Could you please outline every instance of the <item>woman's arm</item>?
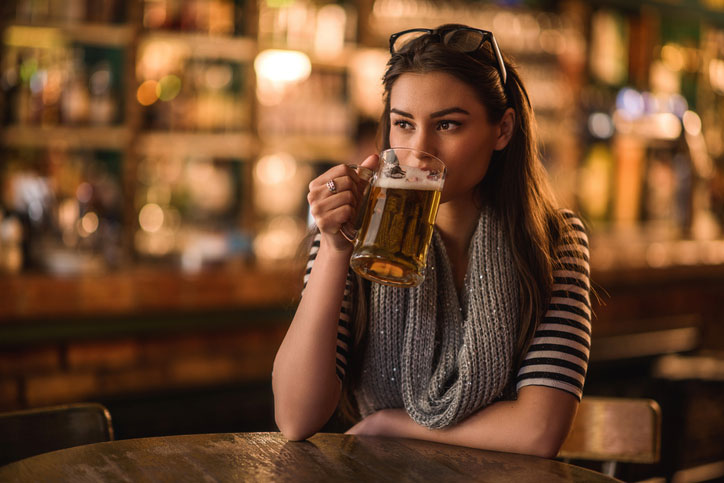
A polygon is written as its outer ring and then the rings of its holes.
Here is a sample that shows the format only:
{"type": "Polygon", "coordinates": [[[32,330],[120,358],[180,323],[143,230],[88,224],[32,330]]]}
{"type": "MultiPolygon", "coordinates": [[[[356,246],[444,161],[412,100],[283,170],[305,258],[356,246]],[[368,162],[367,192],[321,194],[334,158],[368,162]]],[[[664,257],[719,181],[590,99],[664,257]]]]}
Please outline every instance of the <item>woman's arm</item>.
{"type": "MultiPolygon", "coordinates": [[[[352,249],[352,245],[339,234],[339,227],[353,215],[365,184],[350,167],[341,165],[331,169],[310,183],[309,199],[312,214],[321,233],[320,247],[298,308],[275,358],[272,377],[276,421],[279,428],[289,440],[305,439],[319,430],[329,420],[337,405],[341,391],[341,383],[336,373],[336,353],[338,324],[352,249]],[[336,190],[333,194],[327,187],[327,181],[335,180],[336,190]]],[[[375,156],[366,159],[364,165],[372,168],[377,162],[375,156]]]]}
{"type": "Polygon", "coordinates": [[[337,327],[343,295],[351,248],[345,252],[330,249],[322,237],[320,248],[302,298],[286,335],[277,353],[274,363],[272,382],[274,395],[275,416],[278,427],[289,440],[299,440],[307,438],[320,429],[333,414],[340,396],[341,384],[335,370],[336,359],[337,327]]]}
{"type": "Polygon", "coordinates": [[[550,458],[555,456],[563,443],[570,429],[578,407],[578,399],[571,394],[557,389],[540,386],[526,386],[519,391],[517,400],[497,402],[481,410],[457,424],[448,428],[437,430],[429,429],[418,424],[411,419],[404,409],[389,409],[379,411],[367,417],[349,430],[348,434],[372,435],[411,438],[484,449],[535,455],[550,458]]]}

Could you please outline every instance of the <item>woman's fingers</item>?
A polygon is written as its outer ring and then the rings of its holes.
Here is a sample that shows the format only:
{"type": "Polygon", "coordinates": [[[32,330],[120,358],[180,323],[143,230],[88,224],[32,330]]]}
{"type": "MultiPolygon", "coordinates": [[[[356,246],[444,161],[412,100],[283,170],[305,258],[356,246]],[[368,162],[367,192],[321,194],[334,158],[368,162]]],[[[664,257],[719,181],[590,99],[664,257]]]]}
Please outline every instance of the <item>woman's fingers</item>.
{"type": "Polygon", "coordinates": [[[340,165],[331,169],[309,183],[309,193],[308,198],[310,202],[328,197],[351,189],[355,194],[359,194],[359,187],[356,179],[357,175],[351,169],[344,165],[340,165]]]}
{"type": "Polygon", "coordinates": [[[310,213],[316,218],[328,211],[334,210],[342,206],[349,206],[355,209],[359,201],[353,190],[346,189],[333,194],[330,193],[326,196],[324,196],[310,204],[310,213]]]}
{"type": "Polygon", "coordinates": [[[332,168],[312,181],[309,186],[309,193],[307,197],[310,205],[310,211],[318,227],[323,233],[336,234],[343,224],[352,220],[360,201],[366,182],[357,173],[354,167],[343,165],[339,165],[332,168]]]}
{"type": "Polygon", "coordinates": [[[323,212],[315,216],[315,221],[321,232],[335,234],[339,232],[341,226],[345,223],[350,220],[355,212],[354,208],[350,205],[346,204],[323,212]]]}
{"type": "Polygon", "coordinates": [[[313,186],[310,185],[310,189],[309,194],[311,199],[318,200],[329,198],[335,195],[350,191],[355,195],[357,195],[359,191],[358,185],[348,176],[341,177],[328,178],[325,182],[323,178],[319,183],[317,183],[313,186]]]}

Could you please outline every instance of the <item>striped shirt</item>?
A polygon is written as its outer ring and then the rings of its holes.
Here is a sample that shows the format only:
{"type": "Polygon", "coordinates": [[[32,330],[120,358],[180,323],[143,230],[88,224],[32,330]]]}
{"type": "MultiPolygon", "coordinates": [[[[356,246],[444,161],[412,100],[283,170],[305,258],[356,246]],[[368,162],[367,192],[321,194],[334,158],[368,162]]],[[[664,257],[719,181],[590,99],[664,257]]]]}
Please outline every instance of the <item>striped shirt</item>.
{"type": "MultiPolygon", "coordinates": [[[[554,281],[548,308],[535,333],[533,339],[516,378],[516,389],[531,385],[551,387],[571,393],[580,400],[588,364],[591,338],[591,321],[589,255],[588,239],[582,222],[571,211],[562,211],[574,232],[573,238],[555,248],[560,266],[553,271],[554,281]]],[[[336,371],[340,379],[344,379],[352,341],[351,329],[352,293],[354,285],[354,275],[350,268],[347,277],[342,305],[339,317],[337,342],[336,371]]],[[[305,288],[320,246],[321,234],[317,233],[312,244],[304,278],[305,288]]]]}

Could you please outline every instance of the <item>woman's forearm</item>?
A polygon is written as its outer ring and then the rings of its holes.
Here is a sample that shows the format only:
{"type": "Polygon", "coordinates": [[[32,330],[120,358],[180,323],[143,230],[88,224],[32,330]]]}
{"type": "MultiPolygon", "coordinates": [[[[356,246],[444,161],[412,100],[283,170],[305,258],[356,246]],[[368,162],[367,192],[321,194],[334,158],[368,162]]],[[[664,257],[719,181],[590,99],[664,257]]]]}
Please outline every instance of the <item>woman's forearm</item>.
{"type": "Polygon", "coordinates": [[[292,322],[275,358],[272,378],[276,420],[279,427],[286,437],[293,440],[304,439],[319,430],[333,414],[339,399],[341,384],[335,372],[336,359],[337,327],[343,297],[349,259],[349,252],[330,249],[323,239],[304,293],[292,322]]]}
{"type": "Polygon", "coordinates": [[[350,429],[348,433],[411,438],[484,449],[535,455],[545,457],[554,457],[565,439],[575,416],[578,402],[574,396],[552,388],[531,386],[521,389],[518,400],[497,402],[483,409],[457,424],[446,429],[434,430],[422,426],[413,421],[404,409],[395,409],[383,410],[373,414],[350,429]]]}

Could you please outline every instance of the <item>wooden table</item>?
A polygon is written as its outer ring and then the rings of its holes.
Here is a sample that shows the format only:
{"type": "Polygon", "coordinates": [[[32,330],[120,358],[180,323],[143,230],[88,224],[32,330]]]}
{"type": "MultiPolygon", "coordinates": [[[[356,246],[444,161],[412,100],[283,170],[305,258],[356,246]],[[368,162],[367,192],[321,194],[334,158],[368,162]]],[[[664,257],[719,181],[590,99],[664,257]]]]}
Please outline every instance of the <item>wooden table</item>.
{"type": "Polygon", "coordinates": [[[65,449],[28,458],[0,468],[0,481],[70,481],[75,482],[94,481],[172,482],[189,481],[283,481],[297,482],[354,481],[397,482],[411,481],[430,482],[462,481],[517,482],[606,482],[619,481],[601,474],[557,461],[528,456],[479,450],[413,440],[354,436],[338,434],[318,434],[304,442],[288,442],[278,433],[231,433],[159,437],[113,441],[65,449]]]}

